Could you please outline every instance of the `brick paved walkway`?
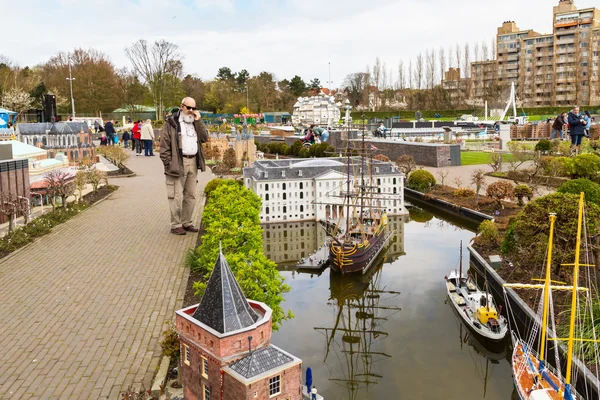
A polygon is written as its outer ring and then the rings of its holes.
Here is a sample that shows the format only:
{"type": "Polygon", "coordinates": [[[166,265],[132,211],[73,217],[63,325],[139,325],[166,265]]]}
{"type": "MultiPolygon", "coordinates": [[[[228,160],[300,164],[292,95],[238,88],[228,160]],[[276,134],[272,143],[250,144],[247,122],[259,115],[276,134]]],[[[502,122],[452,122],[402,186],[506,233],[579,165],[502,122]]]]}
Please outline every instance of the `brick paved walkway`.
{"type": "MultiPolygon", "coordinates": [[[[132,157],[128,164],[139,176],[132,178],[113,179],[111,183],[121,186],[110,198],[58,227],[50,234],[18,252],[0,261],[0,399],[118,399],[120,392],[131,385],[139,387],[142,383],[148,390],[159,360],[161,333],[177,307],[181,306],[187,273],[183,265],[185,253],[196,242],[196,235],[176,236],[169,233],[169,217],[161,162],[157,157],[132,157]]],[[[210,175],[200,174],[199,195],[210,175]]],[[[204,200],[199,196],[199,205],[204,200]]]]}

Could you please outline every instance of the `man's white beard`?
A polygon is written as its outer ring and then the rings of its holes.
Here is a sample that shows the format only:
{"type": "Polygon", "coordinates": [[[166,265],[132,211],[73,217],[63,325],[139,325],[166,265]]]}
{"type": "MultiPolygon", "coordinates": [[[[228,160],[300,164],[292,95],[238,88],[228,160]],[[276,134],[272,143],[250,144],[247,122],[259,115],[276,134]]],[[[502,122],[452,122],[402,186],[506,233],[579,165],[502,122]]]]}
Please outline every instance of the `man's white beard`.
{"type": "Polygon", "coordinates": [[[194,117],[193,115],[185,114],[183,114],[183,121],[186,123],[193,123],[195,118],[194,117]]]}

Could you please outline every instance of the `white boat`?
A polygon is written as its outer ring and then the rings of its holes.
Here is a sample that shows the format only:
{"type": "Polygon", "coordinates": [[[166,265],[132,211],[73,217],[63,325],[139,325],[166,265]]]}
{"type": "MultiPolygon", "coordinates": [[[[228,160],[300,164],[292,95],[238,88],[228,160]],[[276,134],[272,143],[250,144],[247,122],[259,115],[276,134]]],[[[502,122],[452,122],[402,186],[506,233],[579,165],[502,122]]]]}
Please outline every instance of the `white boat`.
{"type": "Polygon", "coordinates": [[[462,243],[461,241],[460,262],[460,270],[454,270],[445,278],[448,297],[450,302],[455,308],[464,322],[475,334],[492,341],[502,341],[508,332],[508,325],[506,319],[501,315],[495,305],[492,295],[479,289],[471,278],[462,273],[462,243]]]}

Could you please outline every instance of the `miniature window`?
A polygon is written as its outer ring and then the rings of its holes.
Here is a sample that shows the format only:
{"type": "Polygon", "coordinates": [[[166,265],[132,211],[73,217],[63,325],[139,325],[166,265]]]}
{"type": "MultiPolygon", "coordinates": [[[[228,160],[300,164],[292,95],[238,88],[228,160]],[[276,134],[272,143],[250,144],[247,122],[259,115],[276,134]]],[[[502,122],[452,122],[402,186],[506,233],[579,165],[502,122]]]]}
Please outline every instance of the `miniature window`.
{"type": "Polygon", "coordinates": [[[281,393],[281,386],[280,375],[279,375],[269,379],[269,394],[271,397],[277,395],[281,393]]]}
{"type": "Polygon", "coordinates": [[[204,387],[203,400],[210,400],[210,387],[205,385],[203,385],[204,387]]]}
{"type": "Polygon", "coordinates": [[[190,364],[190,351],[189,346],[188,346],[184,344],[183,346],[184,348],[184,352],[183,350],[184,356],[184,363],[189,366],[190,364]]]}
{"type": "Polygon", "coordinates": [[[208,360],[204,357],[202,357],[202,376],[207,379],[208,379],[208,360]]]}

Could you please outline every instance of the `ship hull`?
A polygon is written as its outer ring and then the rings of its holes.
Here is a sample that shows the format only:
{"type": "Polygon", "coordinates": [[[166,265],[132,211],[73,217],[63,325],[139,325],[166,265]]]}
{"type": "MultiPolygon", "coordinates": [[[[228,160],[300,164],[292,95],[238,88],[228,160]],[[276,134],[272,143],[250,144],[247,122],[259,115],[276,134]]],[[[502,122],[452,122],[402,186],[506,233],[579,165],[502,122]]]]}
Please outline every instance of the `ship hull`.
{"type": "Polygon", "coordinates": [[[353,273],[365,273],[373,263],[377,257],[384,249],[392,233],[386,235],[386,231],[382,229],[379,233],[359,245],[354,243],[350,245],[338,243],[332,239],[329,250],[329,259],[331,267],[334,271],[344,274],[353,273]]]}

